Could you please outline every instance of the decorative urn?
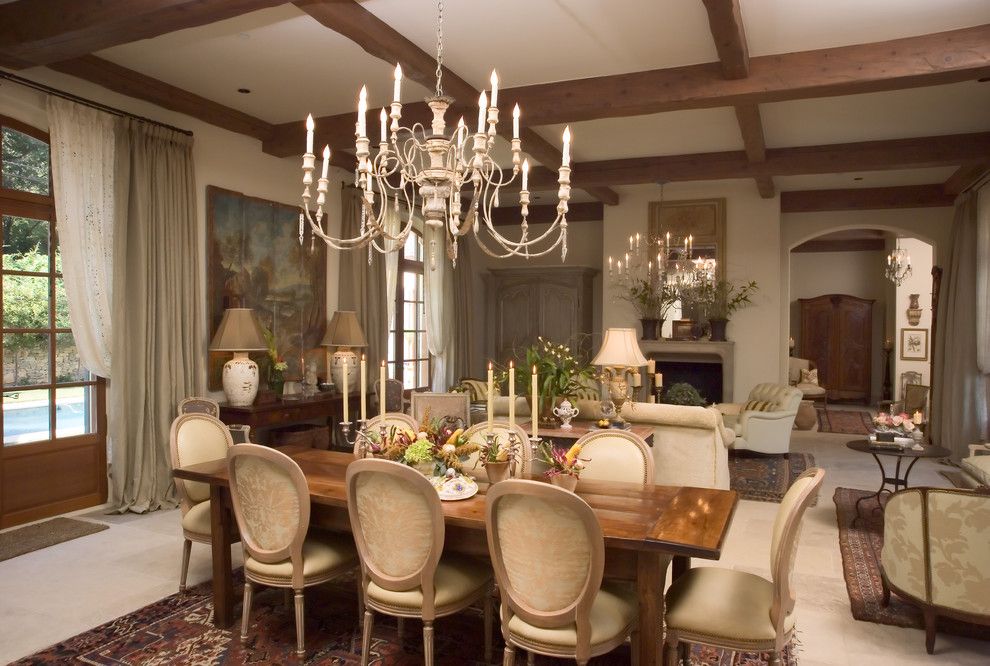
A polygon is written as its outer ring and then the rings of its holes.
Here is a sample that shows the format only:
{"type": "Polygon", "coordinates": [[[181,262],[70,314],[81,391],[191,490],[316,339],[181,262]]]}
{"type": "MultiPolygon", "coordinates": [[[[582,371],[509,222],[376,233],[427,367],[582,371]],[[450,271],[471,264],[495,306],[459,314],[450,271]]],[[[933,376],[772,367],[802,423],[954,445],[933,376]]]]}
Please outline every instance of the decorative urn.
{"type": "Polygon", "coordinates": [[[565,398],[558,407],[553,408],[554,415],[561,419],[562,423],[559,429],[566,430],[572,429],[571,420],[579,415],[579,409],[575,407],[565,398]]]}

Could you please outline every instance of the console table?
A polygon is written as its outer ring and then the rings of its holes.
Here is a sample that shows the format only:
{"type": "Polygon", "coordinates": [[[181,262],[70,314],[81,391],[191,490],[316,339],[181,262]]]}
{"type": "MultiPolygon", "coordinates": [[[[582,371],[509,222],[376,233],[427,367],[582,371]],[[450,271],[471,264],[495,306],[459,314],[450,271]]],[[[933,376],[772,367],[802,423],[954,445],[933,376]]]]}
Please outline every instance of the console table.
{"type": "MultiPolygon", "coordinates": [[[[548,439],[556,445],[563,447],[568,446],[585,434],[592,432],[609,431],[605,429],[597,428],[594,421],[584,420],[573,420],[571,429],[539,427],[539,434],[541,438],[548,439]]],[[[631,424],[630,428],[626,430],[615,429],[616,432],[629,432],[639,436],[652,448],[653,444],[654,427],[648,425],[636,424],[631,424]]],[[[518,423],[526,433],[530,433],[532,429],[531,420],[518,423]]]]}
{"type": "MultiPolygon", "coordinates": [[[[326,392],[317,394],[308,398],[301,397],[297,399],[278,399],[270,402],[258,403],[243,407],[236,407],[220,402],[220,420],[227,424],[243,424],[251,426],[252,431],[261,428],[269,428],[313,421],[319,421],[329,427],[331,435],[331,448],[335,446],[336,427],[342,419],[343,411],[343,394],[326,392]]],[[[349,398],[350,417],[352,421],[360,417],[360,396],[353,392],[349,398]]],[[[368,398],[369,418],[378,412],[372,410],[374,393],[369,393],[368,398]]]]}

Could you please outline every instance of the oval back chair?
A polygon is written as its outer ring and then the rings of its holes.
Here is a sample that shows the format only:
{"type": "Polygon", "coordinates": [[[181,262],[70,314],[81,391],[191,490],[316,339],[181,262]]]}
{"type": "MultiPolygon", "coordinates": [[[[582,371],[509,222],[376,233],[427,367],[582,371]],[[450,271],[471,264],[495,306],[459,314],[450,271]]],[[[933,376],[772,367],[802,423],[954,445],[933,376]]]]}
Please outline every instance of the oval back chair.
{"type": "MultiPolygon", "coordinates": [[[[416,433],[418,426],[417,422],[409,415],[399,412],[387,412],[382,415],[377,415],[367,421],[365,429],[373,433],[378,433],[381,425],[383,424],[388,428],[394,427],[398,428],[411,430],[416,433]]],[[[355,455],[359,455],[360,444],[360,440],[356,438],[353,450],[355,455]]]]}
{"type": "Polygon", "coordinates": [[[199,413],[207,414],[219,419],[219,403],[212,399],[204,397],[188,397],[179,402],[178,409],[178,415],[184,414],[199,413]]]}
{"type": "MultiPolygon", "coordinates": [[[[493,425],[493,432],[498,442],[506,442],[510,432],[514,433],[519,441],[519,454],[510,467],[513,477],[526,477],[531,475],[533,455],[532,448],[527,434],[517,423],[510,428],[507,421],[494,420],[493,425]]],[[[479,461],[480,453],[476,452],[471,454],[463,464],[464,472],[479,479],[488,480],[486,471],[479,461]]],[[[488,430],[486,421],[475,425],[467,429],[464,434],[470,442],[480,445],[485,443],[488,430]]]]}
{"type": "Polygon", "coordinates": [[[636,483],[646,487],[654,484],[654,458],[646,442],[636,434],[619,430],[604,430],[599,432],[589,432],[578,439],[576,443],[582,445],[579,457],[588,460],[580,478],[584,480],[600,480],[636,483]]]}

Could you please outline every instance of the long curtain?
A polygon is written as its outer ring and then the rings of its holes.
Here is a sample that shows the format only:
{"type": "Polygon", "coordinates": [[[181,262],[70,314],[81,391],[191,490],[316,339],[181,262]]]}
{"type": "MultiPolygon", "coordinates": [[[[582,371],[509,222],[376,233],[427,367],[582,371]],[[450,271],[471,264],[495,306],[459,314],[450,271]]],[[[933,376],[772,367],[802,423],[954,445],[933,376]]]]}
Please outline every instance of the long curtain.
{"type": "Polygon", "coordinates": [[[47,109],[49,118],[52,172],[62,270],[74,340],[82,364],[93,374],[109,378],[111,371],[111,306],[113,255],[115,132],[116,118],[110,114],[54,96],[48,98],[47,109]]]}
{"type": "MultiPolygon", "coordinates": [[[[366,354],[369,368],[376,368],[380,361],[387,358],[388,331],[385,262],[380,254],[373,251],[371,264],[368,263],[368,254],[366,250],[340,251],[338,309],[355,311],[368,342],[368,348],[360,351],[366,354]]],[[[361,219],[361,192],[354,187],[344,187],[341,194],[342,218],[342,237],[349,238],[359,235],[361,219]]],[[[377,371],[369,371],[371,377],[377,377],[377,371]]]]}
{"type": "Polygon", "coordinates": [[[203,359],[200,306],[201,273],[192,151],[192,137],[128,118],[118,120],[117,181],[119,185],[113,236],[112,354],[113,370],[109,393],[109,429],[112,442],[110,479],[111,501],[117,510],[140,512],[174,506],[167,436],[176,404],[184,397],[199,393],[203,359]]]}
{"type": "Polygon", "coordinates": [[[474,348],[475,332],[472,327],[473,319],[472,315],[476,306],[474,298],[472,255],[473,249],[468,241],[464,240],[459,244],[457,264],[453,271],[453,376],[456,381],[471,376],[471,367],[474,348]]]}
{"type": "Polygon", "coordinates": [[[977,238],[976,251],[977,255],[976,290],[977,329],[976,334],[978,359],[978,365],[983,374],[990,374],[990,184],[985,184],[977,193],[977,238]]]}
{"type": "MultiPolygon", "coordinates": [[[[984,441],[987,435],[988,419],[988,376],[977,366],[977,314],[979,303],[977,284],[977,192],[969,192],[958,197],[950,240],[950,259],[943,279],[938,306],[939,337],[935,342],[935,385],[940,393],[933,414],[933,432],[937,443],[950,449],[954,458],[966,456],[968,444],[984,441]]],[[[984,303],[988,294],[983,293],[984,303]]]]}
{"type": "Polygon", "coordinates": [[[427,322],[427,345],[433,361],[432,391],[445,392],[453,383],[454,374],[453,359],[453,331],[454,305],[453,270],[446,254],[446,233],[443,227],[427,226],[424,232],[424,293],[427,322]]]}

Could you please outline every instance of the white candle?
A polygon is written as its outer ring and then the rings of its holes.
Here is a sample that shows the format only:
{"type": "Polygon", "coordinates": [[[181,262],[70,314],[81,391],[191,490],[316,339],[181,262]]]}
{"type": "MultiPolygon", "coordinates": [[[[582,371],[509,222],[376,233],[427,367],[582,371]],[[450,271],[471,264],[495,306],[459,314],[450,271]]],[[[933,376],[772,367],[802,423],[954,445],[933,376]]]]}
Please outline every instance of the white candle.
{"type": "Polygon", "coordinates": [[[529,166],[528,159],[523,161],[522,170],[522,180],[521,189],[527,192],[528,188],[528,178],[529,166]]]}
{"type": "Polygon", "coordinates": [[[400,90],[401,86],[402,72],[401,65],[397,63],[394,73],[393,102],[400,102],[400,90]]]}
{"type": "Polygon", "coordinates": [[[656,361],[653,359],[649,359],[647,363],[647,372],[651,375],[655,374],[656,370],[656,361]]]}
{"type": "Polygon", "coordinates": [[[490,82],[492,87],[491,100],[491,107],[497,107],[498,82],[498,78],[495,70],[493,70],[490,78],[490,82]]]}
{"type": "Polygon", "coordinates": [[[331,152],[331,151],[328,145],[325,145],[323,152],[323,156],[321,176],[322,179],[327,179],[328,175],[328,170],[331,152]]]}
{"type": "Polygon", "coordinates": [[[387,139],[387,117],[386,110],[382,107],[380,114],[380,143],[386,143],[387,139]]]}
{"type": "Polygon", "coordinates": [[[314,120],[311,114],[308,114],[306,122],[307,135],[306,138],[306,154],[313,154],[314,140],[314,133],[315,125],[314,120]]]}
{"type": "Polygon", "coordinates": [[[636,233],[635,240],[635,246],[636,250],[638,250],[640,246],[640,233],[636,233]]]}
{"type": "Polygon", "coordinates": [[[360,364],[360,400],[361,420],[366,422],[367,418],[366,406],[367,386],[367,364],[365,354],[362,354],[360,364]]]}
{"type": "Polygon", "coordinates": [[[347,358],[346,356],[342,358],[342,372],[343,394],[343,422],[349,422],[349,396],[348,373],[348,367],[347,358]]]}
{"type": "Polygon", "coordinates": [[[519,128],[520,108],[518,104],[515,104],[513,111],[513,138],[519,138],[519,128]]]}
{"type": "Polygon", "coordinates": [[[654,380],[655,378],[655,384],[657,388],[662,388],[663,386],[663,377],[662,373],[657,372],[659,373],[655,373],[654,380]]]}
{"type": "Polygon", "coordinates": [[[532,365],[531,388],[531,410],[532,438],[536,439],[538,436],[538,419],[539,409],[538,386],[538,380],[537,365],[532,365]]]}
{"type": "Polygon", "coordinates": [[[367,99],[367,91],[366,86],[363,86],[359,94],[358,111],[358,133],[360,137],[366,137],[366,121],[367,99]]]}
{"type": "Polygon", "coordinates": [[[479,97],[479,103],[478,126],[477,132],[482,134],[485,130],[485,125],[487,105],[487,95],[485,91],[482,91],[479,97]]]}
{"type": "Polygon", "coordinates": [[[562,167],[570,166],[570,145],[571,135],[569,130],[569,126],[565,126],[563,133],[562,167]]]}
{"type": "Polygon", "coordinates": [[[638,371],[634,371],[631,377],[631,387],[638,388],[642,386],[642,382],[640,373],[638,371]]]}
{"type": "Polygon", "coordinates": [[[912,417],[913,424],[920,425],[923,421],[923,414],[919,411],[915,411],[912,417]]]}
{"type": "Polygon", "coordinates": [[[488,366],[487,389],[488,398],[487,403],[487,429],[489,433],[493,430],[494,393],[494,384],[493,365],[491,361],[489,361],[488,366]]]}
{"type": "Polygon", "coordinates": [[[380,374],[379,385],[380,389],[379,396],[379,415],[384,417],[386,405],[386,361],[382,359],[380,367],[380,374]]]}
{"type": "Polygon", "coordinates": [[[508,377],[509,393],[509,422],[510,428],[515,425],[515,373],[514,362],[510,361],[508,377]]]}
{"type": "Polygon", "coordinates": [[[634,237],[631,235],[630,234],[629,241],[629,249],[630,251],[633,250],[634,237]]]}

